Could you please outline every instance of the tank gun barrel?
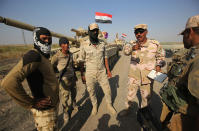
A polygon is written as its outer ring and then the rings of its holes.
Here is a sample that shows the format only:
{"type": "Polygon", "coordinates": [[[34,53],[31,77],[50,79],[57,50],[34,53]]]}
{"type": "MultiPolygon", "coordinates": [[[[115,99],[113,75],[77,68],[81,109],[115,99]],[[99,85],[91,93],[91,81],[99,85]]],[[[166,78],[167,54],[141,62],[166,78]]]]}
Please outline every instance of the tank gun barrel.
{"type": "Polygon", "coordinates": [[[71,31],[76,33],[76,36],[80,36],[84,37],[88,35],[88,31],[86,30],[79,30],[72,28],[71,31]]]}
{"type": "MultiPolygon", "coordinates": [[[[29,24],[24,23],[19,21],[8,18],[7,18],[0,16],[0,23],[3,23],[7,25],[22,29],[30,31],[33,31],[36,27],[29,24]]],[[[77,42],[76,39],[75,39],[71,37],[66,36],[62,34],[56,33],[57,32],[50,31],[53,37],[58,37],[56,38],[64,37],[68,39],[68,40],[73,42],[77,42]]]]}

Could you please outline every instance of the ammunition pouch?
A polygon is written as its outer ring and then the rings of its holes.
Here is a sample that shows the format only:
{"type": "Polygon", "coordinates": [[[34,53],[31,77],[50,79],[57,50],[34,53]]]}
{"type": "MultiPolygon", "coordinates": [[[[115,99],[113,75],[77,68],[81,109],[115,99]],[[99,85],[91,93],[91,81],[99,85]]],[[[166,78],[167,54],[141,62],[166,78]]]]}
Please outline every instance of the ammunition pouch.
{"type": "Polygon", "coordinates": [[[175,63],[170,66],[168,70],[169,73],[168,74],[169,78],[171,79],[175,77],[178,77],[182,74],[184,65],[182,62],[177,62],[179,63],[175,63]]]}
{"type": "Polygon", "coordinates": [[[160,96],[161,94],[162,99],[167,106],[173,111],[175,112],[179,112],[185,114],[186,114],[187,111],[187,107],[188,103],[184,94],[181,89],[177,87],[172,85],[166,84],[165,84],[160,91],[160,96]]]}

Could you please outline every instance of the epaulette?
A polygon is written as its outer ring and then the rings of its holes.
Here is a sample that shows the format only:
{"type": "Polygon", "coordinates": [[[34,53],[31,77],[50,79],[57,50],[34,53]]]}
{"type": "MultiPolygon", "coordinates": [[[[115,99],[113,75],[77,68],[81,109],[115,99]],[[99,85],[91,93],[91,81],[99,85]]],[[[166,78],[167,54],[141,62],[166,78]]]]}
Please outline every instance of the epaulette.
{"type": "Polygon", "coordinates": [[[25,55],[24,53],[23,60],[23,66],[24,66],[30,63],[35,62],[41,62],[41,57],[40,53],[34,50],[32,50],[28,51],[25,55]]]}
{"type": "Polygon", "coordinates": [[[157,45],[159,45],[159,42],[158,41],[154,39],[150,39],[152,42],[153,43],[157,45]]]}

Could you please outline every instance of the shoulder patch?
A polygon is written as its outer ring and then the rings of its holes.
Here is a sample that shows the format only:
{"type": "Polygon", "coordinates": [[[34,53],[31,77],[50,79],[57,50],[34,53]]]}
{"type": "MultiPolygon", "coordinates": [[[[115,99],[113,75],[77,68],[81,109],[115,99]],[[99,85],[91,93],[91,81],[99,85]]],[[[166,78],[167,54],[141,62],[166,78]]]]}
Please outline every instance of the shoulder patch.
{"type": "Polygon", "coordinates": [[[24,53],[23,60],[23,66],[25,66],[27,64],[34,62],[41,62],[41,55],[37,52],[33,50],[28,51],[25,55],[24,53]]]}

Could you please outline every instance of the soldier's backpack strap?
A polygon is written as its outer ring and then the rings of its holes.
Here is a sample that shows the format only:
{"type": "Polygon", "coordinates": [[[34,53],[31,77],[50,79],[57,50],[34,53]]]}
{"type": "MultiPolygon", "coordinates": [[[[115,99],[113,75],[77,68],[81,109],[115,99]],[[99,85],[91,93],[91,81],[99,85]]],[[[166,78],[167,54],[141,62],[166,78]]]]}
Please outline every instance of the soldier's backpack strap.
{"type": "Polygon", "coordinates": [[[78,79],[75,72],[75,67],[74,69],[75,66],[74,65],[73,54],[71,52],[71,59],[72,67],[74,70],[74,78],[76,82],[78,79]]]}
{"type": "Polygon", "coordinates": [[[66,65],[62,71],[60,72],[59,81],[60,82],[61,81],[63,76],[67,70],[67,68],[70,62],[71,57],[71,53],[69,51],[69,57],[66,65]]]}

